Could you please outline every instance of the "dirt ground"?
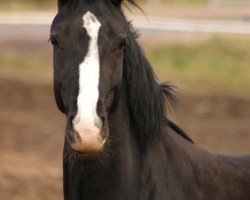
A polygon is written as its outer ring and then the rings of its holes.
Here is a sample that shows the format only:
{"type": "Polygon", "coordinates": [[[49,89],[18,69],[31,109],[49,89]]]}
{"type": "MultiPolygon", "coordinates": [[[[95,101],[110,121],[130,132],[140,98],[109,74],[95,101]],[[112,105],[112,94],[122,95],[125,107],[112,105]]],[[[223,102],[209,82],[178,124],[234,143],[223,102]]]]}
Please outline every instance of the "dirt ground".
{"type": "MultiPolygon", "coordinates": [[[[0,79],[0,92],[1,96],[0,101],[0,125],[1,129],[0,136],[0,199],[25,200],[61,199],[62,195],[62,171],[61,162],[64,122],[64,118],[57,110],[54,101],[52,91],[52,86],[47,84],[32,84],[18,80],[6,79],[0,79]]],[[[250,152],[250,97],[236,97],[229,94],[204,94],[197,95],[187,94],[182,95],[178,111],[177,110],[174,119],[184,128],[197,144],[214,151],[219,151],[227,153],[237,153],[250,152]]]]}

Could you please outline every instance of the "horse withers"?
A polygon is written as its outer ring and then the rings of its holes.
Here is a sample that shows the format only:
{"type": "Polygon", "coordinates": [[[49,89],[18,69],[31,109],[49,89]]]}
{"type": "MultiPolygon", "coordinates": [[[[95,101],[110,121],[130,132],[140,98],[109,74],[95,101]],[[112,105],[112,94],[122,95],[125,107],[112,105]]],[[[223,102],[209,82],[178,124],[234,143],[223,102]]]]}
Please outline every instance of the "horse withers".
{"type": "MultiPolygon", "coordinates": [[[[64,176],[64,200],[246,200],[250,199],[250,156],[229,156],[207,152],[195,145],[189,137],[177,126],[166,118],[166,106],[174,102],[175,97],[171,86],[158,83],[150,64],[144,55],[136,40],[137,35],[133,30],[131,23],[127,21],[122,10],[122,0],[58,0],[59,11],[52,24],[50,40],[54,47],[54,85],[55,97],[58,107],[66,116],[65,142],[63,158],[64,176]]],[[[128,1],[135,5],[135,1],[128,1]]]]}

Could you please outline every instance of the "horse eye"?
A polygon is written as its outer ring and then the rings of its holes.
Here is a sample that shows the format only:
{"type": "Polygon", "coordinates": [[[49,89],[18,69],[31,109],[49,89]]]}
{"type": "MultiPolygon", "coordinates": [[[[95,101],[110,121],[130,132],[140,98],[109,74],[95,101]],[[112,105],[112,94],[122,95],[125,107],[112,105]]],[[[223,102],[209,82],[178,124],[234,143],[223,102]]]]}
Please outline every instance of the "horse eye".
{"type": "Polygon", "coordinates": [[[59,44],[56,37],[52,36],[51,36],[49,40],[54,47],[58,47],[59,45],[59,44]]]}
{"type": "Polygon", "coordinates": [[[127,39],[123,39],[119,45],[119,49],[124,50],[127,43],[127,39]]]}

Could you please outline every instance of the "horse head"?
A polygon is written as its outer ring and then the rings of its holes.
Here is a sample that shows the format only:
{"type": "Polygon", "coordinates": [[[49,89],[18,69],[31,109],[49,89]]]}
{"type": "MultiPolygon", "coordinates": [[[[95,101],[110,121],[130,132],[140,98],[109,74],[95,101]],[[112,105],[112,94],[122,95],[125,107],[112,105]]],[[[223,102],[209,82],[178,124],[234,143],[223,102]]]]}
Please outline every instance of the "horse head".
{"type": "Polygon", "coordinates": [[[114,103],[114,98],[122,78],[122,73],[124,48],[126,44],[127,32],[127,26],[126,21],[120,9],[122,1],[108,0],[93,0],[89,1],[85,0],[60,0],[58,3],[58,13],[52,24],[50,38],[52,44],[54,48],[54,89],[56,101],[59,109],[67,116],[66,137],[71,146],[74,150],[83,154],[95,154],[103,149],[109,134],[109,127],[107,117],[114,103]]]}

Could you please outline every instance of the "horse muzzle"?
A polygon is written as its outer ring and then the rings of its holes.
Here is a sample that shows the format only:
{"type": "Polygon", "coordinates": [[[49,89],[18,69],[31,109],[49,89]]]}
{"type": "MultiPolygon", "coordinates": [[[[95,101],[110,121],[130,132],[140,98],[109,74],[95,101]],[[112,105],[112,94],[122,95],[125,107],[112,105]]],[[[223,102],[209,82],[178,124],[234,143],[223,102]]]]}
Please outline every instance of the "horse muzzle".
{"type": "Polygon", "coordinates": [[[107,138],[107,130],[106,132],[103,124],[103,126],[99,128],[93,124],[81,123],[74,124],[70,120],[68,126],[66,129],[66,137],[69,143],[73,150],[81,154],[85,155],[89,155],[89,156],[97,154],[103,151],[107,138]]]}
{"type": "Polygon", "coordinates": [[[84,154],[95,154],[103,150],[104,145],[106,141],[101,134],[102,130],[93,125],[83,124],[78,124],[73,127],[74,129],[74,140],[72,144],[71,142],[71,147],[77,152],[84,154]]]}

